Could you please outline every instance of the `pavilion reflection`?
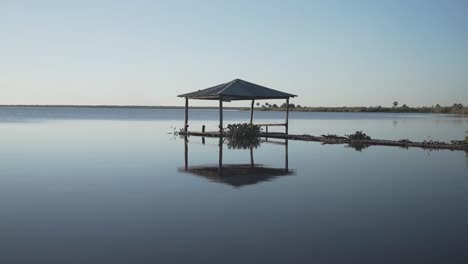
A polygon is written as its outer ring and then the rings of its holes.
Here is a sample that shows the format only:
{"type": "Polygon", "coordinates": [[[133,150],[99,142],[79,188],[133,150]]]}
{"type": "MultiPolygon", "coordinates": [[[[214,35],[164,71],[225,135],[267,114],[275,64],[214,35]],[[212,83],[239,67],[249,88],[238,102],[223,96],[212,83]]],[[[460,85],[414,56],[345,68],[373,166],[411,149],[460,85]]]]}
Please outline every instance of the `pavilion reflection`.
{"type": "MultiPolygon", "coordinates": [[[[262,141],[262,143],[275,144],[284,145],[284,167],[271,167],[260,164],[254,162],[254,149],[259,146],[259,144],[239,145],[238,143],[233,145],[221,138],[218,140],[218,164],[204,165],[189,166],[189,152],[188,148],[189,144],[187,137],[184,137],[185,155],[185,165],[183,168],[179,168],[178,171],[188,173],[205,178],[211,181],[222,183],[235,187],[240,187],[270,181],[282,176],[294,175],[295,174],[294,170],[290,170],[288,164],[288,139],[284,140],[284,142],[274,141],[262,141]],[[223,163],[223,150],[225,143],[230,148],[249,149],[250,155],[250,163],[240,164],[227,164],[223,163]]],[[[205,138],[202,139],[202,144],[205,144],[205,138]]]]}

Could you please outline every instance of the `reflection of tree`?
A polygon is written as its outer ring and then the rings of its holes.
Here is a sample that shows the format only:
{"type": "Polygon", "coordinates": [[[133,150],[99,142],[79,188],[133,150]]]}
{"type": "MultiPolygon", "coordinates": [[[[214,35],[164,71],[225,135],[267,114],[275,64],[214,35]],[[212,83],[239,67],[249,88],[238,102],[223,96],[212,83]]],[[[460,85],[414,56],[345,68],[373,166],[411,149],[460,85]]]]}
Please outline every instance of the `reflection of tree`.
{"type": "Polygon", "coordinates": [[[239,138],[226,138],[225,141],[226,142],[229,149],[246,149],[257,148],[259,147],[261,143],[260,138],[249,139],[239,138]]]}
{"type": "Polygon", "coordinates": [[[360,143],[349,143],[349,144],[345,146],[348,148],[352,148],[356,150],[357,151],[362,152],[362,150],[366,149],[372,145],[360,143]]]}

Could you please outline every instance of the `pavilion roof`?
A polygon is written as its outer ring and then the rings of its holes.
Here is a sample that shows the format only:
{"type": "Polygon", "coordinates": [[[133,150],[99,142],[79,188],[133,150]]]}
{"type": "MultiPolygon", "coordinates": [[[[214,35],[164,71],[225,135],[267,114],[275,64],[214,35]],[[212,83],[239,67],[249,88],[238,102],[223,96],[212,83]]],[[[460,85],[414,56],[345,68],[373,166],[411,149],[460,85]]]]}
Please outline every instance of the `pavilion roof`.
{"type": "Polygon", "coordinates": [[[263,86],[239,79],[235,79],[235,80],[204,89],[189,93],[178,95],[178,97],[183,97],[191,99],[214,100],[219,100],[221,97],[223,101],[242,100],[265,99],[286,99],[291,97],[295,97],[298,95],[287,93],[269,88],[263,86]]]}

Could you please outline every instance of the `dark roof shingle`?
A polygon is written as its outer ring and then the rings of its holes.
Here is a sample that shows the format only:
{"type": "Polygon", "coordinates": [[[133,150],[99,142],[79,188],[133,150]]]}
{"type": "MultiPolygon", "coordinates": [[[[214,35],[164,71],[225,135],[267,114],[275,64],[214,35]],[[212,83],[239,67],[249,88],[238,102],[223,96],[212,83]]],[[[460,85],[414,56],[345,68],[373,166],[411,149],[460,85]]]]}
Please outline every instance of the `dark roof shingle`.
{"type": "Polygon", "coordinates": [[[189,93],[178,95],[178,97],[185,97],[190,99],[194,99],[217,100],[221,97],[224,101],[239,100],[262,99],[284,99],[292,97],[296,97],[297,95],[287,93],[279,91],[259,85],[252,83],[239,79],[232,80],[234,81],[221,84],[208,88],[189,93]]]}

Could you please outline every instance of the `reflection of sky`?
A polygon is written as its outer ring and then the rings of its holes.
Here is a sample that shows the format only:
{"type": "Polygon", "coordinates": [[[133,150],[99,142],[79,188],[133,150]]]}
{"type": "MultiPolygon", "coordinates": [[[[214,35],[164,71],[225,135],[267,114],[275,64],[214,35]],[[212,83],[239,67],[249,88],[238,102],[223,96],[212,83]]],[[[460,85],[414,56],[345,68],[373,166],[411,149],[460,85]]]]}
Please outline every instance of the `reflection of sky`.
{"type": "MultiPolygon", "coordinates": [[[[391,252],[424,252],[422,259],[438,256],[462,257],[465,251],[460,249],[468,237],[468,191],[468,182],[465,153],[452,151],[432,151],[373,146],[361,152],[338,145],[324,145],[310,142],[289,141],[289,168],[295,170],[296,175],[237,189],[177,171],[184,163],[184,141],[167,133],[176,122],[149,120],[132,121],[122,120],[70,120],[66,121],[31,123],[0,123],[0,204],[2,233],[0,245],[10,248],[0,257],[9,260],[65,260],[71,256],[101,256],[103,262],[128,263],[136,254],[144,256],[146,261],[168,258],[177,261],[193,262],[206,257],[224,263],[253,259],[271,263],[297,260],[316,257],[310,250],[335,258],[356,259],[373,249],[376,258],[385,256],[391,252]],[[237,258],[225,258],[231,254],[235,247],[237,258]],[[420,251],[428,247],[435,250],[420,251]]],[[[206,145],[201,145],[201,138],[189,137],[189,164],[218,164],[217,139],[206,139],[206,145]]],[[[263,144],[254,151],[255,163],[280,168],[284,163],[284,145],[263,144]]],[[[250,163],[249,150],[223,149],[223,160],[227,163],[250,163]]],[[[392,118],[387,123],[391,128],[392,118]]]]}

